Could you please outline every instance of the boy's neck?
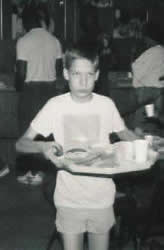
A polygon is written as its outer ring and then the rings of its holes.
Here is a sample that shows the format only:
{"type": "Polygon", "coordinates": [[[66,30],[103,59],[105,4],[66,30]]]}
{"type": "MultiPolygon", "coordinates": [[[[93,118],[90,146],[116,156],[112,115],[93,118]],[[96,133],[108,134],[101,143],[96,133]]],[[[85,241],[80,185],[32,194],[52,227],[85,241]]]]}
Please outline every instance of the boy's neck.
{"type": "Polygon", "coordinates": [[[71,97],[74,102],[81,103],[85,103],[90,102],[93,98],[93,93],[90,95],[84,98],[78,98],[71,94],[73,93],[70,92],[71,97]]]}

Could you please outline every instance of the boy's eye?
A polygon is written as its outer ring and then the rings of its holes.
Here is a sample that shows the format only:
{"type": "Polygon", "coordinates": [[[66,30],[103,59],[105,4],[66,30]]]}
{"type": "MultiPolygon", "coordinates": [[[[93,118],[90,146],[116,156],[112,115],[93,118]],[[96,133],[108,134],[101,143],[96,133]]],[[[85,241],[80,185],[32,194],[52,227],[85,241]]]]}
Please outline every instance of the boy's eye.
{"type": "MultiPolygon", "coordinates": [[[[76,71],[71,71],[71,74],[74,76],[80,76],[82,74],[80,72],[76,71]]],[[[89,72],[85,74],[87,75],[85,76],[92,77],[94,76],[94,72],[89,72]]]]}
{"type": "Polygon", "coordinates": [[[75,71],[71,71],[71,74],[75,76],[78,76],[79,74],[79,72],[75,71]]]}
{"type": "Polygon", "coordinates": [[[94,76],[94,72],[90,72],[89,71],[88,76],[94,76]]]}

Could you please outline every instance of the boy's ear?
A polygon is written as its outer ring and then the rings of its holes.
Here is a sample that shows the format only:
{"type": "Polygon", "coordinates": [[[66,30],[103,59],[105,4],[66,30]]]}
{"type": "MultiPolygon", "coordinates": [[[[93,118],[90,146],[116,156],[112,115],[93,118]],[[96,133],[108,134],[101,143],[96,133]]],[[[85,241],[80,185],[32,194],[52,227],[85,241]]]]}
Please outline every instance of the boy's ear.
{"type": "Polygon", "coordinates": [[[99,72],[100,73],[98,69],[96,72],[95,79],[95,81],[97,81],[99,76],[99,72]]]}
{"type": "Polygon", "coordinates": [[[69,74],[67,69],[65,68],[64,67],[63,73],[65,80],[67,80],[68,82],[69,78],[69,74]]]}

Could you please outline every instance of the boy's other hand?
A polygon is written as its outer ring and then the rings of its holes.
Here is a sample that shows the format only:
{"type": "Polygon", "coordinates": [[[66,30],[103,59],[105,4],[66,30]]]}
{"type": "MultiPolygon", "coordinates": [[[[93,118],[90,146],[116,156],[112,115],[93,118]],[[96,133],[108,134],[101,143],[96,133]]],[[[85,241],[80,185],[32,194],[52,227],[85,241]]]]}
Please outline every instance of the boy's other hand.
{"type": "Polygon", "coordinates": [[[63,154],[63,149],[61,145],[55,142],[52,147],[55,155],[58,156],[64,155],[63,154]]]}
{"type": "Polygon", "coordinates": [[[54,155],[59,156],[61,156],[63,153],[63,149],[61,145],[56,142],[44,142],[40,144],[41,152],[45,157],[45,158],[49,158],[48,156],[50,152],[54,155]]]}
{"type": "Polygon", "coordinates": [[[62,155],[63,155],[63,149],[61,145],[55,142],[56,143],[52,142],[50,146],[47,150],[47,151],[44,152],[44,157],[49,160],[52,161],[57,168],[62,168],[63,166],[63,164],[58,157],[62,155]]]}

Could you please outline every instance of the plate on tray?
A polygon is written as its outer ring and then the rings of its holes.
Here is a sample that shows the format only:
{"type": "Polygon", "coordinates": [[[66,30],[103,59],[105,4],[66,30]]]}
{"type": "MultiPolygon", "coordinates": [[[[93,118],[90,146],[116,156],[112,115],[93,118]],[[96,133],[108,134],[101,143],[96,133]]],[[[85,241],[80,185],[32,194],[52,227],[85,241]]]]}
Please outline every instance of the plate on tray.
{"type": "Polygon", "coordinates": [[[63,158],[62,156],[61,160],[66,161],[68,161],[73,164],[83,165],[87,165],[88,166],[93,164],[97,161],[100,156],[101,153],[100,152],[89,149],[79,148],[74,148],[64,152],[63,158]]]}

